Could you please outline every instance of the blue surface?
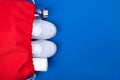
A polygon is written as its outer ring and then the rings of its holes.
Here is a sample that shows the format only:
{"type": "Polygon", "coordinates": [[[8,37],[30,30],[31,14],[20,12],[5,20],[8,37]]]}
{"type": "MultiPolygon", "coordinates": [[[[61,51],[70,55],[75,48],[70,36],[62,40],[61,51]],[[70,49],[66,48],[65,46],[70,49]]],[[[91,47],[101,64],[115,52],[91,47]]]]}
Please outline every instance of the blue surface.
{"type": "Polygon", "coordinates": [[[52,40],[56,42],[58,46],[58,50],[57,54],[53,57],[49,59],[49,68],[48,72],[38,72],[37,77],[38,75],[37,80],[120,80],[120,0],[36,0],[37,4],[37,8],[44,8],[44,7],[48,8],[50,12],[48,20],[56,24],[56,25],[58,29],[58,33],[56,37],[52,39],[52,40]]]}

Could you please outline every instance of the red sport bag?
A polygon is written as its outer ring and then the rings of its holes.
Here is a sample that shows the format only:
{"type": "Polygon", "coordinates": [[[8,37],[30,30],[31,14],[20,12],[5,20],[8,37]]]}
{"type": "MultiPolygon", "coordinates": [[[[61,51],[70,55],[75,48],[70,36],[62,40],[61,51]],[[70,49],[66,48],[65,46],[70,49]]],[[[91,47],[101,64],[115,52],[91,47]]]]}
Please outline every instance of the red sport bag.
{"type": "Polygon", "coordinates": [[[35,73],[32,60],[31,40],[32,29],[32,25],[33,21],[35,18],[34,16],[35,12],[35,8],[34,4],[31,3],[24,0],[0,0],[0,80],[26,80],[27,78],[31,76],[35,73]]]}

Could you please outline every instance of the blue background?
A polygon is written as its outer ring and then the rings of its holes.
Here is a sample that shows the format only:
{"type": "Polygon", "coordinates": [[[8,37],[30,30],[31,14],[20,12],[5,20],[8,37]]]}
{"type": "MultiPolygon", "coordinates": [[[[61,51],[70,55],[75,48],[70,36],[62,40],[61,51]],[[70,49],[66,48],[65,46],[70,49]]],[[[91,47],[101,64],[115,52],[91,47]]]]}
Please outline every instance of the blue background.
{"type": "Polygon", "coordinates": [[[58,29],[58,33],[57,36],[52,39],[51,40],[55,42],[58,46],[58,50],[56,55],[49,59],[49,67],[48,72],[38,72],[37,76],[37,80],[120,80],[120,0],[35,0],[36,2],[37,8],[48,8],[49,10],[49,17],[47,20],[54,22],[58,29]]]}

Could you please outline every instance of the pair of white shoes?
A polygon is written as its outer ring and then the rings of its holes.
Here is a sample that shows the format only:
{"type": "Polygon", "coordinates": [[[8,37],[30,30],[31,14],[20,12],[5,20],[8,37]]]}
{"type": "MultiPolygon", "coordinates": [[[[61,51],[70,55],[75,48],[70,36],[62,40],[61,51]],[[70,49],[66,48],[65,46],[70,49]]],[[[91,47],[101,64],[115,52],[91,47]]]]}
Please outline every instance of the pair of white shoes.
{"type": "Polygon", "coordinates": [[[32,41],[32,48],[33,62],[35,70],[36,71],[47,71],[48,65],[47,57],[48,58],[52,56],[56,53],[57,49],[57,47],[55,43],[47,40],[45,39],[49,39],[55,36],[57,32],[57,30],[54,24],[50,23],[50,22],[39,19],[35,19],[37,20],[34,20],[33,24],[32,39],[37,39],[37,41],[32,41]]]}

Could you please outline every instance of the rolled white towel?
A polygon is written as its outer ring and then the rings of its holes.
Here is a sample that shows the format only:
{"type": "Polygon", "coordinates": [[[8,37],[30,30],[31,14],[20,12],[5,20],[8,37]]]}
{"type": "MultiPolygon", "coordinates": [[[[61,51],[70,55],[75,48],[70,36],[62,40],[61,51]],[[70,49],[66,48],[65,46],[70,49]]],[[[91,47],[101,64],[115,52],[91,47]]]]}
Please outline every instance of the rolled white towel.
{"type": "Polygon", "coordinates": [[[57,32],[56,26],[52,23],[44,20],[38,19],[37,19],[33,21],[33,26],[32,35],[32,39],[49,39],[55,36],[57,32]]]}
{"type": "Polygon", "coordinates": [[[42,72],[47,71],[48,67],[48,62],[47,58],[33,58],[33,63],[35,72],[36,71],[44,71],[42,72]]]}
{"type": "Polygon", "coordinates": [[[48,58],[52,56],[56,53],[57,49],[57,48],[56,44],[50,41],[46,40],[40,40],[36,41],[32,41],[32,52],[33,58],[48,58]]]}

